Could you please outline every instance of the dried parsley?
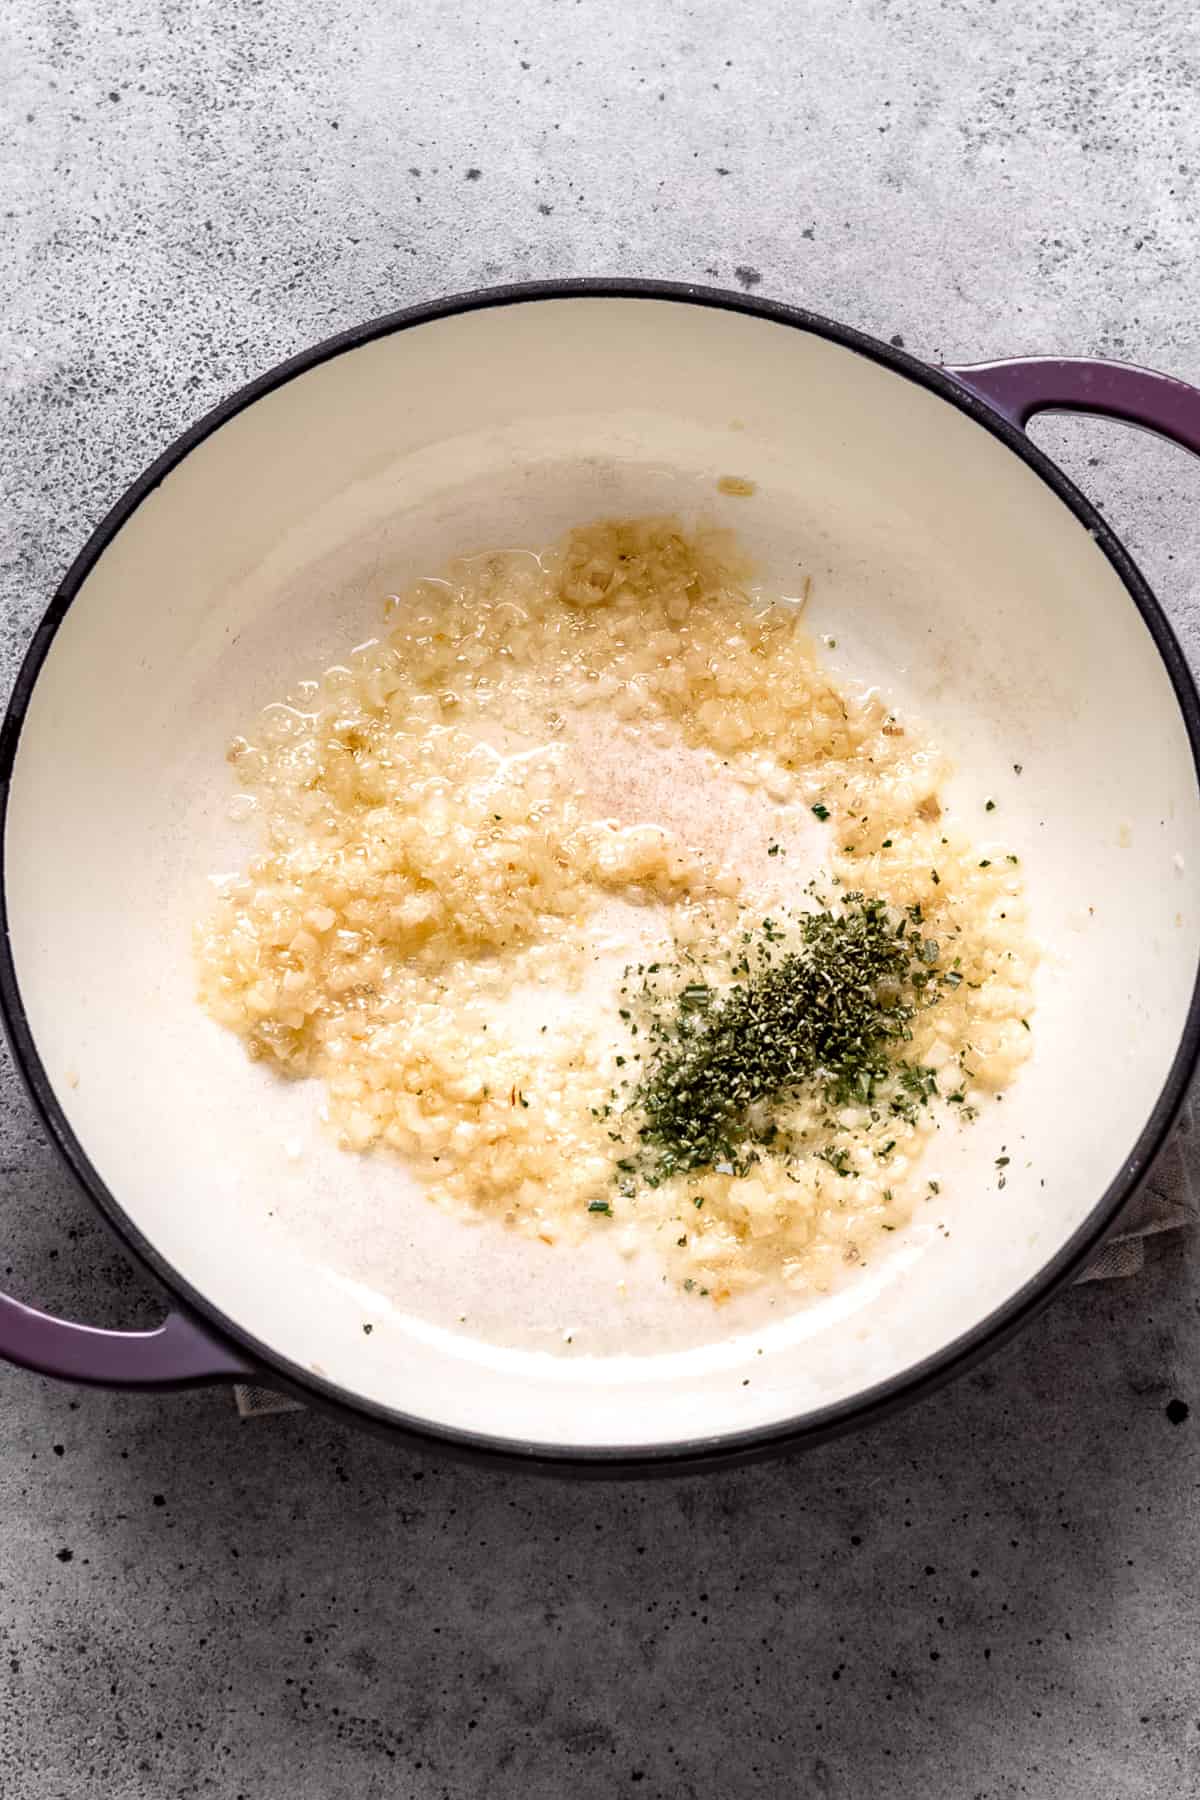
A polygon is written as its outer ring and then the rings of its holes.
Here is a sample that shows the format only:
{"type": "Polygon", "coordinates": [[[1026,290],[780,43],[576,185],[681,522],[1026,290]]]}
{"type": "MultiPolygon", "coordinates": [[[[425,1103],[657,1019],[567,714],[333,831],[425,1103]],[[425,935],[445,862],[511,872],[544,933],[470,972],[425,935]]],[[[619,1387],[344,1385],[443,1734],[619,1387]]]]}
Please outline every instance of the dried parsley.
{"type": "Polygon", "coordinates": [[[820,1153],[821,1159],[827,1162],[837,1175],[846,1178],[855,1176],[856,1172],[849,1160],[848,1152],[842,1147],[828,1149],[820,1153]]]}
{"type": "Polygon", "coordinates": [[[647,1179],[661,1180],[676,1172],[712,1167],[743,1173],[761,1149],[780,1146],[775,1111],[812,1084],[832,1107],[884,1098],[906,1117],[937,1091],[933,1071],[904,1063],[900,1054],[917,1008],[938,999],[937,942],[921,937],[919,905],[898,920],[881,901],[850,894],[838,908],[803,913],[797,921],[798,947],[779,954],[774,948],[786,936],[773,921],[764,921],[757,965],[723,991],[694,980],[666,1002],[646,989],[651,1050],[629,1108],[636,1120],[647,1179]]]}

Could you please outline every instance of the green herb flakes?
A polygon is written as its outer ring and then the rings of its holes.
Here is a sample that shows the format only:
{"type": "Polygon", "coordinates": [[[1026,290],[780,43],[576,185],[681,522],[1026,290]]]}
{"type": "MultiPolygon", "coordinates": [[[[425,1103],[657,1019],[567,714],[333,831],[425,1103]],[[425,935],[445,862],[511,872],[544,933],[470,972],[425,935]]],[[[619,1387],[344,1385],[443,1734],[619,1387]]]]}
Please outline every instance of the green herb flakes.
{"type": "Polygon", "coordinates": [[[836,1174],[843,1178],[855,1177],[857,1173],[849,1162],[847,1153],[842,1147],[821,1152],[822,1160],[826,1161],[836,1174]]]}
{"type": "MultiPolygon", "coordinates": [[[[692,981],[670,1000],[646,988],[650,1049],[628,1109],[637,1121],[643,1177],[648,1181],[707,1167],[737,1176],[747,1173],[762,1149],[781,1147],[777,1110],[813,1086],[830,1107],[872,1103],[878,1089],[908,1118],[937,1091],[933,1073],[904,1064],[902,1052],[918,1008],[937,999],[937,983],[930,972],[940,953],[937,941],[899,927],[883,902],[849,894],[838,908],[803,913],[796,921],[797,948],[777,951],[788,935],[775,921],[764,919],[756,966],[727,990],[692,981]]],[[[855,1173],[836,1150],[825,1157],[838,1174],[855,1173]]],[[[920,922],[920,908],[909,908],[908,920],[920,922]]]]}

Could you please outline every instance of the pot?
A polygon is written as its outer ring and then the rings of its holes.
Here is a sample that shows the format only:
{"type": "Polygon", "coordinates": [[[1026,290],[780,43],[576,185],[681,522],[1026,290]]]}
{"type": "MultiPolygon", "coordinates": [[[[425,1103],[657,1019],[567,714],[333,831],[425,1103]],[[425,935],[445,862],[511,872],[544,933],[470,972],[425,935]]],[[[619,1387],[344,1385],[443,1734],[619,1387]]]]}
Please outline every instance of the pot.
{"type": "Polygon", "coordinates": [[[55,595],[24,662],[0,736],[3,839],[0,998],[15,1057],[55,1143],[99,1209],[174,1296],[167,1321],[154,1332],[99,1331],[0,1298],[0,1356],[69,1381],[155,1388],[212,1381],[262,1381],[421,1439],[543,1466],[588,1469],[689,1468],[806,1441],[864,1421],[962,1368],[1012,1332],[1079,1268],[1138,1186],[1172,1125],[1200,1045],[1198,707],[1195,686],[1157,601],[1100,514],[1023,434],[1033,412],[1064,408],[1130,420],[1200,453],[1200,392],[1149,370],[1096,361],[1037,359],[940,370],[838,323],[739,296],[653,282],[575,282],[493,290],[387,316],[284,363],[201,420],[145,473],[98,528],[55,595]],[[833,663],[883,685],[931,720],[998,805],[1026,870],[1033,928],[1043,947],[1033,1057],[995,1117],[952,1147],[944,1204],[850,1286],[752,1328],[727,1324],[715,1310],[689,1342],[657,1337],[635,1294],[620,1354],[562,1344],[599,1301],[569,1258],[451,1218],[406,1191],[386,1157],[351,1157],[320,1138],[310,1087],[275,1081],[196,1006],[188,935],[212,872],[245,857],[229,815],[223,746],[255,708],[377,628],[383,594],[463,548],[545,540],[597,513],[697,508],[733,523],[768,576],[813,571],[813,627],[838,639],[833,663]],[[716,493],[726,472],[755,484],[749,499],[716,493]],[[1002,1193],[995,1178],[998,1136],[1011,1160],[1002,1193]]]}

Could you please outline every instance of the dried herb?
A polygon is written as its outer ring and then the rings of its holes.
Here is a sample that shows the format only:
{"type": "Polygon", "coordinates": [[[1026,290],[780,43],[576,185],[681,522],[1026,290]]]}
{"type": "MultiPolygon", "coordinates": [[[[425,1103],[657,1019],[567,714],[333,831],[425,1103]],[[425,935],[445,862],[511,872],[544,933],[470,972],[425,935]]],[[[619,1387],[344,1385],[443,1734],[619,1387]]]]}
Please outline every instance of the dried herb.
{"type": "Polygon", "coordinates": [[[631,1100],[647,1179],[659,1181],[674,1173],[710,1167],[744,1173],[762,1148],[780,1148],[779,1108],[814,1086],[830,1107],[881,1101],[908,1118],[937,1091],[934,1072],[902,1061],[916,1011],[939,998],[938,943],[919,934],[919,905],[898,919],[881,901],[848,894],[838,910],[824,909],[799,915],[794,950],[777,951],[786,935],[775,921],[764,921],[757,968],[743,957],[734,986],[722,989],[694,980],[665,1002],[646,988],[650,1046],[643,1077],[631,1100]]]}

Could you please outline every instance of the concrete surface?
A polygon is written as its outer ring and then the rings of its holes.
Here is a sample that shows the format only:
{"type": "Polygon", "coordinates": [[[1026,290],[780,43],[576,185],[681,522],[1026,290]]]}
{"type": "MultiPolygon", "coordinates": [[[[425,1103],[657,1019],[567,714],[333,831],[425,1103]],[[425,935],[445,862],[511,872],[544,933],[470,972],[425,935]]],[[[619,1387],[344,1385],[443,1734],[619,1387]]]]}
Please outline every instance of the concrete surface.
{"type": "MultiPolygon", "coordinates": [[[[594,1800],[627,1791],[649,1796],[1111,1800],[1200,1794],[1200,1459],[1194,1401],[1200,1360],[1200,1248],[1164,1242],[1136,1284],[1073,1292],[986,1369],[881,1429],[791,1462],[672,1485],[579,1487],[477,1473],[410,1455],[310,1414],[240,1426],[221,1392],[164,1400],[71,1392],[0,1370],[0,1794],[15,1800],[349,1799],[594,1800]]],[[[511,277],[602,271],[698,278],[805,302],[933,357],[1102,350],[1200,378],[1195,292],[1200,46],[1191,0],[786,3],[496,6],[313,0],[306,7],[165,0],[9,0],[0,18],[2,83],[3,657],[9,675],[59,572],[122,486],[192,417],[259,369],[327,332],[408,301],[511,277]]],[[[18,1294],[114,1324],[154,1318],[157,1304],[63,1177],[6,1068],[0,1126],[4,1281],[18,1294]]],[[[1130,542],[1199,657],[1200,467],[1119,427],[1074,424],[1040,429],[1130,542]]]]}

